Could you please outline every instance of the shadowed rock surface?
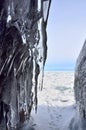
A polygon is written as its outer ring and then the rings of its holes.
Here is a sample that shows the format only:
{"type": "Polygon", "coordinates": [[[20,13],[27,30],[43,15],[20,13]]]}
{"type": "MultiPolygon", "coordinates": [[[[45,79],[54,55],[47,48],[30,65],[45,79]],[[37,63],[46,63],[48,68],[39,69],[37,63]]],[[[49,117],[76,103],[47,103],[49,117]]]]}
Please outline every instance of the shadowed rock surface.
{"type": "Polygon", "coordinates": [[[47,42],[46,30],[47,22],[49,11],[51,0],[0,0],[0,130],[5,129],[3,130],[7,130],[16,129],[19,124],[24,122],[24,121],[29,119],[31,110],[34,103],[35,107],[36,111],[37,109],[37,94],[38,76],[40,73],[41,68],[44,69],[44,65],[46,60],[47,54],[47,49],[46,40],[47,42]]]}

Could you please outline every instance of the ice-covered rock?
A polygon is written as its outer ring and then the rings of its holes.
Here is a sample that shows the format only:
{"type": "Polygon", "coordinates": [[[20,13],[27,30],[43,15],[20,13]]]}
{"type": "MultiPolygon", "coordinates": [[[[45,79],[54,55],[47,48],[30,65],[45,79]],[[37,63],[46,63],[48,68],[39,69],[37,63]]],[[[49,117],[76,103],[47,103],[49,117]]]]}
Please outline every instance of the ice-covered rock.
{"type": "Polygon", "coordinates": [[[21,122],[22,123],[30,117],[30,114],[33,104],[35,104],[35,109],[37,109],[37,93],[38,77],[41,69],[42,67],[43,70],[47,55],[47,49],[46,40],[47,42],[46,30],[47,22],[49,11],[51,0],[0,0],[0,126],[0,130],[3,129],[5,130],[6,128],[10,130],[12,128],[16,128],[20,123],[21,122]]]}
{"type": "Polygon", "coordinates": [[[75,80],[74,84],[75,98],[77,106],[77,110],[79,118],[79,122],[80,120],[82,130],[86,130],[86,40],[85,42],[79,56],[77,60],[75,72],[75,80]]]}

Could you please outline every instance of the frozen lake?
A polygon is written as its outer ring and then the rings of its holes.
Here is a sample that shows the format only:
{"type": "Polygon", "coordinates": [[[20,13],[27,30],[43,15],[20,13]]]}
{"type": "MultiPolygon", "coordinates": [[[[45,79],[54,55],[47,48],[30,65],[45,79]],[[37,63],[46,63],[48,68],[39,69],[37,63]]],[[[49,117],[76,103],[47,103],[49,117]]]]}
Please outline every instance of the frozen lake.
{"type": "Polygon", "coordinates": [[[32,116],[34,124],[33,125],[35,129],[36,130],[72,130],[72,123],[73,123],[76,111],[75,103],[74,98],[74,92],[73,88],[74,82],[74,72],[71,71],[67,72],[63,71],[63,72],[58,71],[60,72],[53,71],[55,72],[47,72],[46,70],[44,80],[44,86],[42,91],[39,90],[38,93],[38,110],[36,115],[33,109],[32,114],[32,116]]]}

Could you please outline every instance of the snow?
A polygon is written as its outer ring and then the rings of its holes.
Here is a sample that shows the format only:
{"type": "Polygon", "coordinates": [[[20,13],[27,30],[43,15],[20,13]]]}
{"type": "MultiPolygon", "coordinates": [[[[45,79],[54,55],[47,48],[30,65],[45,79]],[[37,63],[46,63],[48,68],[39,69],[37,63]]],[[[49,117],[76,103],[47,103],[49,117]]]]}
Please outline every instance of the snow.
{"type": "Polygon", "coordinates": [[[74,97],[74,92],[73,88],[74,80],[74,72],[45,72],[44,83],[44,87],[42,91],[39,90],[38,93],[38,108],[37,113],[36,115],[33,109],[32,114],[32,118],[34,126],[34,130],[77,130],[79,129],[77,124],[78,122],[78,117],[77,115],[75,102],[74,97]]]}

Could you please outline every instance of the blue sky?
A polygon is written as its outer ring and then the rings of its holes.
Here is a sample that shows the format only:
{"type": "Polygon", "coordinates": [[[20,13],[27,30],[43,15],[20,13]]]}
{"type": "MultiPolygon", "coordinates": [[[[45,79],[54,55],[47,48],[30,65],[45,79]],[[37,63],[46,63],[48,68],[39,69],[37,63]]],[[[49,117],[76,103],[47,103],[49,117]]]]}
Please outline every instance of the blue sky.
{"type": "Polygon", "coordinates": [[[81,49],[84,42],[86,38],[86,0],[52,0],[52,1],[49,18],[48,21],[47,31],[48,35],[48,56],[46,64],[45,70],[74,70],[75,66],[75,63],[81,49]]]}

